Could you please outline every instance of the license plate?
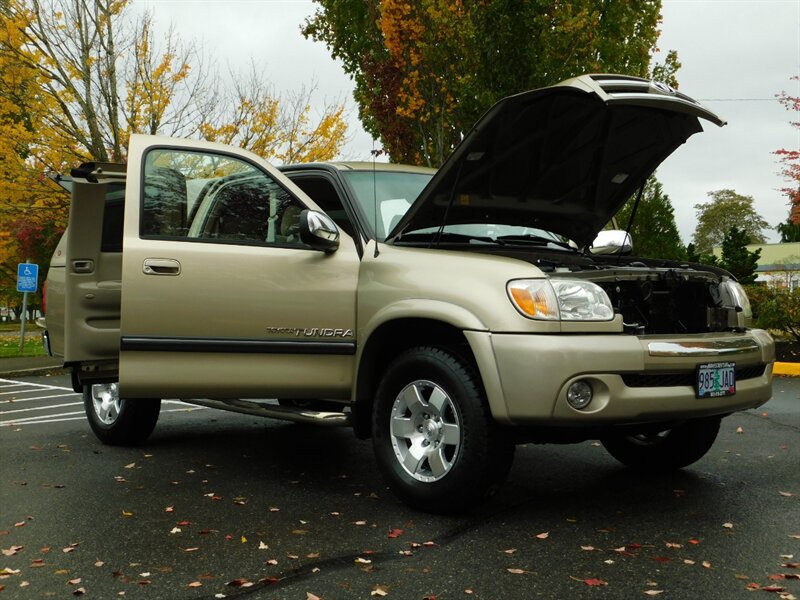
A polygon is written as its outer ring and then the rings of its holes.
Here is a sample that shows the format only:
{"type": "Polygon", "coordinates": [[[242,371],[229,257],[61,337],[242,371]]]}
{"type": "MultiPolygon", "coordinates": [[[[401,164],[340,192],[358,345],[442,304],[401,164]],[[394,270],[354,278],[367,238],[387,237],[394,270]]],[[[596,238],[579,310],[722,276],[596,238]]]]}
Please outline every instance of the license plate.
{"type": "Polygon", "coordinates": [[[736,394],[735,369],[735,363],[731,362],[724,362],[722,363],[711,363],[699,365],[697,371],[697,398],[703,398],[728,396],[736,394]]]}

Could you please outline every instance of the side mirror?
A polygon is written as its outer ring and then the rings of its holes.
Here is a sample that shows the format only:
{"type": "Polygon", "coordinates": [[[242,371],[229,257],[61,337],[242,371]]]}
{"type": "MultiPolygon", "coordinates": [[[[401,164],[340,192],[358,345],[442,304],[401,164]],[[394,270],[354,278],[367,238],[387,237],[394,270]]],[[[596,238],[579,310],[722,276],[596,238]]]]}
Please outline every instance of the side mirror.
{"type": "Polygon", "coordinates": [[[328,253],[335,252],[339,246],[339,232],[337,226],[328,216],[322,213],[305,209],[300,213],[299,228],[300,240],[305,244],[316,250],[322,251],[328,253]]]}
{"type": "Polygon", "coordinates": [[[629,254],[633,249],[632,238],[628,232],[620,230],[601,230],[592,243],[591,248],[592,253],[597,254],[629,254]]]}

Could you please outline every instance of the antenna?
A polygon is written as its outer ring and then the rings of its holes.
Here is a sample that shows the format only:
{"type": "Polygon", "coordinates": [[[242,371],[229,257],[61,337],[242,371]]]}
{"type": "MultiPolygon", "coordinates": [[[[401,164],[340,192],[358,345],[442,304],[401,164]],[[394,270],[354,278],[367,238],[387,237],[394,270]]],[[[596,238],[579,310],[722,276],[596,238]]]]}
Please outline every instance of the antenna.
{"type": "Polygon", "coordinates": [[[374,229],[375,243],[374,258],[377,258],[379,254],[378,245],[378,211],[377,188],[377,183],[376,162],[377,156],[384,152],[381,150],[375,149],[375,140],[373,137],[373,148],[371,152],[372,158],[373,188],[374,221],[373,225],[374,229]]]}

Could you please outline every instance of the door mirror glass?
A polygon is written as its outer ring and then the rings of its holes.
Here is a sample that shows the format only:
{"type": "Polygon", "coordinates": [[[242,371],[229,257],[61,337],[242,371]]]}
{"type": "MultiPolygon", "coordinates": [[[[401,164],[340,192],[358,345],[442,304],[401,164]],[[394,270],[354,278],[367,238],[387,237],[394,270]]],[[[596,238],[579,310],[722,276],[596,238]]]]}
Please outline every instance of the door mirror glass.
{"type": "Polygon", "coordinates": [[[598,233],[591,246],[592,253],[597,254],[629,254],[633,249],[632,238],[628,232],[620,230],[603,230],[598,233]]]}
{"type": "Polygon", "coordinates": [[[337,227],[333,220],[325,214],[315,211],[307,210],[303,210],[300,215],[299,226],[300,237],[301,241],[314,249],[328,253],[336,251],[339,246],[339,232],[337,227]]]}

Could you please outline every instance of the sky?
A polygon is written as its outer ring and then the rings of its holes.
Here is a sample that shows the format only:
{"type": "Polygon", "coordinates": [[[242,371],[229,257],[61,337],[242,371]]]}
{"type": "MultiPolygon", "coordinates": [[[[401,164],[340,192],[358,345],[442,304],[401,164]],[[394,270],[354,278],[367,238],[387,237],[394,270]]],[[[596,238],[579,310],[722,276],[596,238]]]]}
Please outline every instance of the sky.
{"type": "MultiPolygon", "coordinates": [[[[721,128],[703,121],[704,132],[693,137],[658,169],[657,175],[673,205],[678,227],[684,243],[689,243],[695,228],[695,204],[708,202],[708,192],[727,188],[754,198],[756,211],[774,227],[788,216],[787,198],[778,190],[785,185],[774,151],[780,148],[800,149],[800,130],[789,123],[800,119],[778,103],[774,96],[784,90],[800,98],[800,81],[789,79],[800,72],[800,0],[663,0],[661,33],[656,61],[670,50],[677,50],[682,67],[677,74],[681,91],[702,102],[729,123],[721,128]]],[[[379,146],[361,129],[352,95],[353,83],[323,45],[303,38],[299,28],[316,7],[310,0],[135,0],[135,6],[151,10],[158,26],[166,27],[171,23],[184,40],[196,40],[224,72],[229,68],[247,70],[251,60],[264,69],[276,92],[290,93],[315,83],[317,102],[346,101],[350,107],[351,137],[343,151],[343,158],[370,160],[370,150],[379,146]]],[[[774,229],[764,232],[770,242],[779,241],[774,229]]]]}

